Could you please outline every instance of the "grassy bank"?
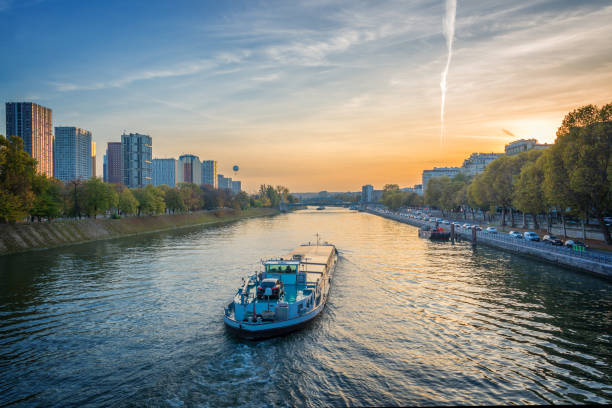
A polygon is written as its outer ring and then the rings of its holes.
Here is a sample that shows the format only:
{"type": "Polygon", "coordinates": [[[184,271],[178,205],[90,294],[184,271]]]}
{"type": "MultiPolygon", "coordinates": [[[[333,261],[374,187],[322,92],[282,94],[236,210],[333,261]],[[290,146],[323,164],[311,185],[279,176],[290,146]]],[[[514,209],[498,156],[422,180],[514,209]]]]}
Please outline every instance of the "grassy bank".
{"type": "Polygon", "coordinates": [[[229,210],[200,211],[189,214],[184,214],[132,217],[117,219],[102,218],[98,219],[67,220],[48,223],[14,224],[0,224],[0,255],[14,253],[106,239],[167,230],[190,226],[220,224],[246,218],[266,216],[277,214],[278,210],[267,208],[252,208],[244,211],[236,212],[229,210]]]}

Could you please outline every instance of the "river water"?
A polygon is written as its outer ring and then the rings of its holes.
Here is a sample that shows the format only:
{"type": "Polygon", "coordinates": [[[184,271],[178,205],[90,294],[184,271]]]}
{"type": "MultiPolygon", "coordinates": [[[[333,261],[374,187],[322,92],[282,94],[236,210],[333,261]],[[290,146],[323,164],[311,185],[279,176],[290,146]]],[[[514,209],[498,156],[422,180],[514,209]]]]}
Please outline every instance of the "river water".
{"type": "Polygon", "coordinates": [[[198,227],[37,252],[0,257],[0,404],[51,406],[276,406],[412,405],[612,402],[612,284],[603,280],[483,247],[474,249],[468,244],[433,243],[418,238],[416,228],[372,215],[342,209],[308,210],[265,218],[249,219],[218,227],[198,227]],[[339,247],[341,254],[326,310],[310,327],[287,336],[258,342],[241,341],[225,331],[221,316],[244,275],[257,269],[260,258],[281,255],[304,241],[314,241],[316,232],[339,247]]]}

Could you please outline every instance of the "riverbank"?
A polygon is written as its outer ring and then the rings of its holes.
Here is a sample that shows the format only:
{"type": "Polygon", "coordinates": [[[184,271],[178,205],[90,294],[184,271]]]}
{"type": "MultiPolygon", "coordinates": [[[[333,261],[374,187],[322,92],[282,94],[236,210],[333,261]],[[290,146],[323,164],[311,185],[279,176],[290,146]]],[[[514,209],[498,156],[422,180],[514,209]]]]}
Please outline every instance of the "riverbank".
{"type": "MultiPolygon", "coordinates": [[[[584,272],[607,279],[612,281],[612,264],[609,256],[601,256],[594,254],[578,252],[564,247],[555,247],[542,242],[532,242],[508,237],[504,234],[489,234],[482,232],[476,232],[476,244],[481,244],[553,264],[574,270],[584,272]]],[[[417,227],[422,227],[430,224],[425,221],[409,218],[398,213],[382,212],[366,208],[365,212],[411,225],[417,227]]],[[[456,230],[456,237],[468,240],[472,240],[472,230],[456,230]]]]}
{"type": "Polygon", "coordinates": [[[154,216],[128,217],[119,219],[101,218],[95,219],[65,220],[48,223],[10,224],[0,224],[0,255],[44,249],[68,245],[162,231],[192,226],[221,224],[247,218],[276,215],[280,211],[269,208],[251,208],[240,212],[229,209],[206,211],[199,211],[187,214],[173,214],[154,216]]]}

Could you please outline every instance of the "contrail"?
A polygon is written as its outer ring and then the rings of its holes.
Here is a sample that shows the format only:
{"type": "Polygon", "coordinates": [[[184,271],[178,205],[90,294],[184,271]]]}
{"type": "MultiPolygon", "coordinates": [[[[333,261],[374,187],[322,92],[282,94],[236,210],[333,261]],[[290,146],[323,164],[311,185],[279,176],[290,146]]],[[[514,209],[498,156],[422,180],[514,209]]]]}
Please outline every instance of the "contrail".
{"type": "Polygon", "coordinates": [[[448,51],[447,62],[441,76],[441,80],[440,84],[441,90],[441,111],[440,115],[441,121],[440,143],[443,144],[444,134],[444,120],[445,104],[447,85],[447,76],[451,61],[455,27],[456,5],[456,0],[446,0],[446,15],[443,21],[443,32],[446,42],[448,51]]]}

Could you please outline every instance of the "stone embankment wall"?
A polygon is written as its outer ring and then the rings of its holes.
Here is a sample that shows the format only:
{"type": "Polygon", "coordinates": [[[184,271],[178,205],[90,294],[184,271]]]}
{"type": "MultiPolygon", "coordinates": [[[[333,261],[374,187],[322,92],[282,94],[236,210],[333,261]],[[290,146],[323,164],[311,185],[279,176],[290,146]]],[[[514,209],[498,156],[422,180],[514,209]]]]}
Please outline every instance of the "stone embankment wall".
{"type": "Polygon", "coordinates": [[[117,219],[102,218],[94,219],[68,220],[38,223],[0,224],[0,255],[31,250],[48,248],[86,242],[159,231],[198,225],[212,224],[219,224],[244,218],[264,216],[278,214],[279,210],[267,208],[254,208],[239,212],[228,209],[208,211],[201,211],[185,214],[132,217],[117,219]]]}
{"type": "MultiPolygon", "coordinates": [[[[518,239],[506,238],[504,234],[489,234],[481,232],[477,232],[476,237],[476,245],[482,244],[506,251],[526,256],[558,265],[564,267],[585,272],[608,279],[612,279],[612,257],[603,255],[578,252],[568,248],[564,248],[554,247],[546,243],[530,242],[518,239]]],[[[368,209],[366,212],[418,227],[431,225],[425,221],[417,220],[392,213],[381,213],[368,209]]],[[[456,237],[472,241],[472,230],[464,231],[456,231],[456,237]]]]}

